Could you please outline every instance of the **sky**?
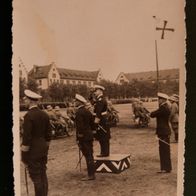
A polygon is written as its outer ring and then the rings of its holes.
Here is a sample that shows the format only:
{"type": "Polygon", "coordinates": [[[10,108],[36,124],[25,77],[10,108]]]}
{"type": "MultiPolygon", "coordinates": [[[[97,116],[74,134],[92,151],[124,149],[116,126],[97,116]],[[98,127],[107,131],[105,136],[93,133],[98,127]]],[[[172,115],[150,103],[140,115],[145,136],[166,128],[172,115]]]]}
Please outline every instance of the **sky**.
{"type": "Polygon", "coordinates": [[[185,40],[184,7],[184,0],[55,0],[35,0],[31,1],[23,0],[14,0],[13,5],[14,9],[13,14],[13,65],[18,66],[20,57],[28,71],[35,65],[47,65],[54,61],[58,67],[70,69],[95,71],[101,69],[104,79],[115,80],[119,73],[123,72],[127,73],[156,70],[155,45],[155,40],[157,40],[159,69],[164,69],[177,68],[184,66],[185,40]],[[162,27],[164,19],[168,21],[167,27],[174,28],[175,32],[166,32],[164,41],[160,39],[161,35],[161,31],[155,31],[155,26],[162,27]],[[154,20],[153,16],[156,16],[158,20],[154,20]]]}

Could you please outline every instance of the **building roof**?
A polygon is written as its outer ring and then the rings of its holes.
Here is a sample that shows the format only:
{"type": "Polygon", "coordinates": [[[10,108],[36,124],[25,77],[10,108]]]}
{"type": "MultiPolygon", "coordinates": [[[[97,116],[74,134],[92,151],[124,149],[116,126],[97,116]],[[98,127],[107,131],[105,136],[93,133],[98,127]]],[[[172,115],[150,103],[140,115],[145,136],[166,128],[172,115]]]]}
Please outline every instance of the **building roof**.
{"type": "Polygon", "coordinates": [[[97,80],[98,75],[99,71],[88,71],[74,70],[62,68],[57,68],[57,69],[59,72],[61,79],[68,79],[83,80],[93,80],[93,81],[97,80]]]}
{"type": "MultiPolygon", "coordinates": [[[[141,80],[147,81],[148,79],[149,81],[156,80],[157,76],[157,72],[155,71],[149,71],[147,72],[130,73],[124,73],[125,77],[130,81],[134,80],[134,79],[142,81],[141,80]]],[[[159,79],[161,80],[178,79],[179,77],[179,69],[168,69],[166,70],[159,70],[159,79]]]]}
{"type": "MultiPolygon", "coordinates": [[[[99,71],[88,71],[74,70],[62,68],[57,68],[58,71],[60,75],[61,80],[62,79],[68,79],[81,80],[96,81],[98,76],[99,71]]],[[[50,64],[51,65],[39,66],[34,65],[34,66],[31,70],[30,69],[29,76],[34,78],[36,79],[47,78],[52,65],[50,64]]]]}
{"type": "Polygon", "coordinates": [[[28,75],[30,75],[28,76],[36,79],[47,78],[50,70],[51,69],[51,65],[40,66],[34,65],[34,66],[30,71],[28,75]]]}

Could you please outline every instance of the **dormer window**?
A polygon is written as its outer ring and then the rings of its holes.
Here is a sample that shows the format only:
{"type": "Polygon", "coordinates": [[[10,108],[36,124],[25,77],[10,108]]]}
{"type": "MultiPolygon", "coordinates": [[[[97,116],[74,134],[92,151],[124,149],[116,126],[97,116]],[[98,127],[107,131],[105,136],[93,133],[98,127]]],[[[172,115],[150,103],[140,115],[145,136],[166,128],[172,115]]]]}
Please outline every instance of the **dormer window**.
{"type": "Polygon", "coordinates": [[[52,75],[53,78],[56,78],[56,74],[54,72],[52,75]]]}

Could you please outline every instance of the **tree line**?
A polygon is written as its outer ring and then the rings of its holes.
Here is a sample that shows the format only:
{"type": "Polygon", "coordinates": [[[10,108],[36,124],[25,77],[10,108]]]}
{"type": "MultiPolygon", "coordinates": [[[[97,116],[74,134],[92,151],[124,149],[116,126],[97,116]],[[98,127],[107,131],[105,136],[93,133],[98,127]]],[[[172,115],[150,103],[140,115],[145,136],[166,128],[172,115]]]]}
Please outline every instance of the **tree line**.
{"type": "MultiPolygon", "coordinates": [[[[88,98],[91,89],[85,85],[79,85],[65,84],[53,83],[53,84],[49,86],[49,88],[45,90],[38,88],[38,85],[34,79],[30,78],[29,79],[27,83],[24,80],[20,79],[20,97],[21,101],[24,96],[24,91],[25,89],[29,89],[42,95],[43,98],[42,101],[46,101],[61,102],[70,101],[74,98],[76,93],[80,94],[87,98],[88,98]]],[[[110,99],[126,99],[134,97],[139,97],[143,98],[150,97],[156,97],[157,91],[157,84],[150,81],[143,81],[133,80],[133,81],[129,83],[125,83],[120,85],[110,81],[104,80],[102,80],[99,84],[104,86],[105,88],[105,95],[110,99]]],[[[174,94],[178,94],[179,92],[179,82],[175,81],[168,80],[164,83],[160,81],[159,87],[159,91],[165,93],[169,95],[174,94]]]]}

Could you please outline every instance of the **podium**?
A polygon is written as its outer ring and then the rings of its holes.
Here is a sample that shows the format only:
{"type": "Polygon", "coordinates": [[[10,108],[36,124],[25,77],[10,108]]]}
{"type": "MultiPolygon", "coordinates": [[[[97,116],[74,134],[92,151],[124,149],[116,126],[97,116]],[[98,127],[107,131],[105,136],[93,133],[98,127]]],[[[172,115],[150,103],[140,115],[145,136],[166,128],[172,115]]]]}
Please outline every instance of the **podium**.
{"type": "Polygon", "coordinates": [[[116,174],[120,173],[126,169],[128,169],[130,167],[131,163],[131,155],[127,154],[111,154],[110,156],[106,157],[94,157],[95,166],[96,172],[103,173],[116,173],[116,174]]]}

